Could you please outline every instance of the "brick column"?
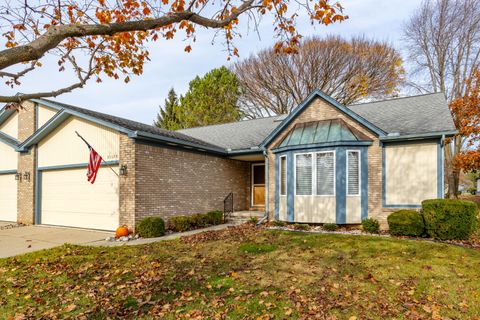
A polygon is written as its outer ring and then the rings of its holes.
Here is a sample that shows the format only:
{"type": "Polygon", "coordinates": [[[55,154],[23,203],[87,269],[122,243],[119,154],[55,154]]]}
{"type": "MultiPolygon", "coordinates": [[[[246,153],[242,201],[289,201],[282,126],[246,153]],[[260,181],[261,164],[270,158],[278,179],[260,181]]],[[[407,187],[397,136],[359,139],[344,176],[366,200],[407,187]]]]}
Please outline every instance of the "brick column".
{"type": "Polygon", "coordinates": [[[119,222],[120,225],[127,225],[130,230],[134,231],[135,227],[135,212],[136,174],[136,167],[135,150],[136,146],[134,140],[125,135],[121,134],[120,137],[120,152],[119,156],[120,166],[125,165],[127,166],[127,176],[120,176],[119,187],[119,213],[120,217],[119,222]]]}
{"type": "MultiPolygon", "coordinates": [[[[22,178],[18,181],[17,188],[18,193],[17,200],[17,221],[26,224],[34,224],[35,208],[35,171],[36,147],[32,147],[28,152],[18,154],[18,167],[17,171],[22,174],[22,178]],[[24,177],[26,173],[29,175],[29,179],[24,177]]],[[[28,102],[22,103],[23,109],[19,110],[18,121],[18,140],[23,142],[35,132],[36,115],[35,108],[35,104],[28,102]]]]}

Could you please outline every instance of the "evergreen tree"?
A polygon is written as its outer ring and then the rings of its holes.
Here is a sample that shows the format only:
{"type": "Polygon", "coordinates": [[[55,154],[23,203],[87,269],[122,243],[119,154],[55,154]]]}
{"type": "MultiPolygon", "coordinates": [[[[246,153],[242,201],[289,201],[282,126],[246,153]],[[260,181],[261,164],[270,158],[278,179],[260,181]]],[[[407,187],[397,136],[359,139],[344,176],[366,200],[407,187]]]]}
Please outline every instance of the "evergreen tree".
{"type": "Polygon", "coordinates": [[[177,130],[183,128],[178,118],[176,113],[178,112],[178,106],[179,102],[175,90],[171,88],[165,101],[163,108],[161,106],[158,114],[157,115],[157,119],[153,124],[158,127],[169,130],[177,130]]]}
{"type": "Polygon", "coordinates": [[[180,106],[177,115],[181,123],[183,128],[187,128],[201,126],[231,122],[240,120],[242,116],[237,104],[240,91],[236,75],[223,66],[212,70],[202,77],[197,77],[189,83],[189,89],[185,95],[180,97],[180,106]]]}

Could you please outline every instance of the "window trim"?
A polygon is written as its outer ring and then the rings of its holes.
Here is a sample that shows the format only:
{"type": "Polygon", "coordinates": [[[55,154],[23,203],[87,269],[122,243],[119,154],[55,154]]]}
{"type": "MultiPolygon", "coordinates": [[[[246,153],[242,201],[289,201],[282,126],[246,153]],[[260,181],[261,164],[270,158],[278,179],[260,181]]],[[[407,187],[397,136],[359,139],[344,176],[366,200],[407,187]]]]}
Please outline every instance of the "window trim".
{"type": "Polygon", "coordinates": [[[293,181],[294,185],[294,196],[303,197],[336,197],[336,150],[326,150],[324,151],[295,153],[294,156],[293,181]],[[317,154],[323,154],[326,153],[333,153],[333,194],[329,195],[317,195],[317,173],[316,164],[317,154]],[[296,166],[297,162],[296,160],[298,155],[312,155],[311,161],[312,163],[312,193],[308,195],[298,195],[296,185],[296,166]]]}
{"type": "Polygon", "coordinates": [[[348,196],[357,197],[361,196],[361,151],[359,150],[346,150],[346,195],[348,196]],[[349,191],[349,165],[348,156],[350,152],[359,154],[358,155],[358,194],[350,194],[349,191]]]}
{"type": "Polygon", "coordinates": [[[295,153],[294,160],[294,173],[294,196],[304,197],[305,196],[309,197],[314,196],[315,192],[315,188],[314,179],[313,181],[315,169],[313,164],[314,164],[315,153],[311,152],[306,152],[308,153],[295,153]],[[312,192],[311,194],[303,195],[298,195],[297,192],[296,183],[297,185],[296,177],[297,157],[300,155],[311,155],[312,173],[312,192]]]}
{"type": "Polygon", "coordinates": [[[287,193],[288,187],[288,162],[287,155],[283,155],[278,159],[280,159],[279,164],[279,193],[281,197],[286,197],[288,192],[287,193]],[[285,194],[282,194],[282,174],[281,169],[282,171],[282,159],[285,159],[285,194]]]}
{"type": "Polygon", "coordinates": [[[336,197],[336,150],[329,150],[327,151],[320,151],[315,153],[315,161],[314,176],[315,180],[314,189],[314,196],[319,197],[336,197]],[[317,192],[317,171],[316,162],[317,154],[324,154],[327,153],[332,153],[333,155],[333,194],[327,195],[318,195],[317,192]]]}

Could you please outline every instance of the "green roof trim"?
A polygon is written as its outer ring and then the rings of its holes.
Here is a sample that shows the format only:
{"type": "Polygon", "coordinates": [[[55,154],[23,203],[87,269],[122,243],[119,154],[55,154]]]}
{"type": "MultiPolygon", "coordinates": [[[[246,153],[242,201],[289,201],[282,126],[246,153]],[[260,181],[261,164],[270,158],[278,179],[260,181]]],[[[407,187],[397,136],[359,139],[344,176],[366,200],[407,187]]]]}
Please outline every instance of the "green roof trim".
{"type": "Polygon", "coordinates": [[[291,146],[319,144],[342,142],[349,142],[372,141],[369,138],[354,128],[350,126],[344,121],[340,119],[335,119],[331,120],[316,121],[305,123],[299,123],[294,126],[283,140],[279,146],[281,148],[291,146]]]}
{"type": "Polygon", "coordinates": [[[317,89],[312,93],[283,120],[281,124],[274,129],[264,140],[261,144],[261,147],[267,147],[279,133],[287,127],[304,109],[308,107],[313,100],[318,97],[324,100],[351,118],[364,126],[379,136],[384,136],[388,133],[384,131],[356,113],[321,91],[317,89]]]}

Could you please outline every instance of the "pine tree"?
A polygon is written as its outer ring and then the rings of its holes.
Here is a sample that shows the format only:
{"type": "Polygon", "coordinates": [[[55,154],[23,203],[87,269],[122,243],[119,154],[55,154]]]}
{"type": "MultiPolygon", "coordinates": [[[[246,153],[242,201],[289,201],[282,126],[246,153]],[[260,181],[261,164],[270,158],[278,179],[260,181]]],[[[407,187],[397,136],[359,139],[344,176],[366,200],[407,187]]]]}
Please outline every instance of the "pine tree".
{"type": "Polygon", "coordinates": [[[180,97],[180,105],[176,114],[180,120],[182,127],[186,128],[216,124],[231,122],[241,120],[242,114],[237,105],[237,103],[240,92],[237,76],[224,66],[212,70],[202,77],[197,77],[189,83],[189,89],[185,95],[180,97]]]}
{"type": "Polygon", "coordinates": [[[153,124],[158,127],[169,130],[177,130],[182,128],[182,126],[177,115],[178,110],[179,106],[179,102],[175,91],[172,87],[168,93],[168,97],[165,100],[164,106],[159,106],[159,112],[157,115],[157,119],[153,124]]]}

